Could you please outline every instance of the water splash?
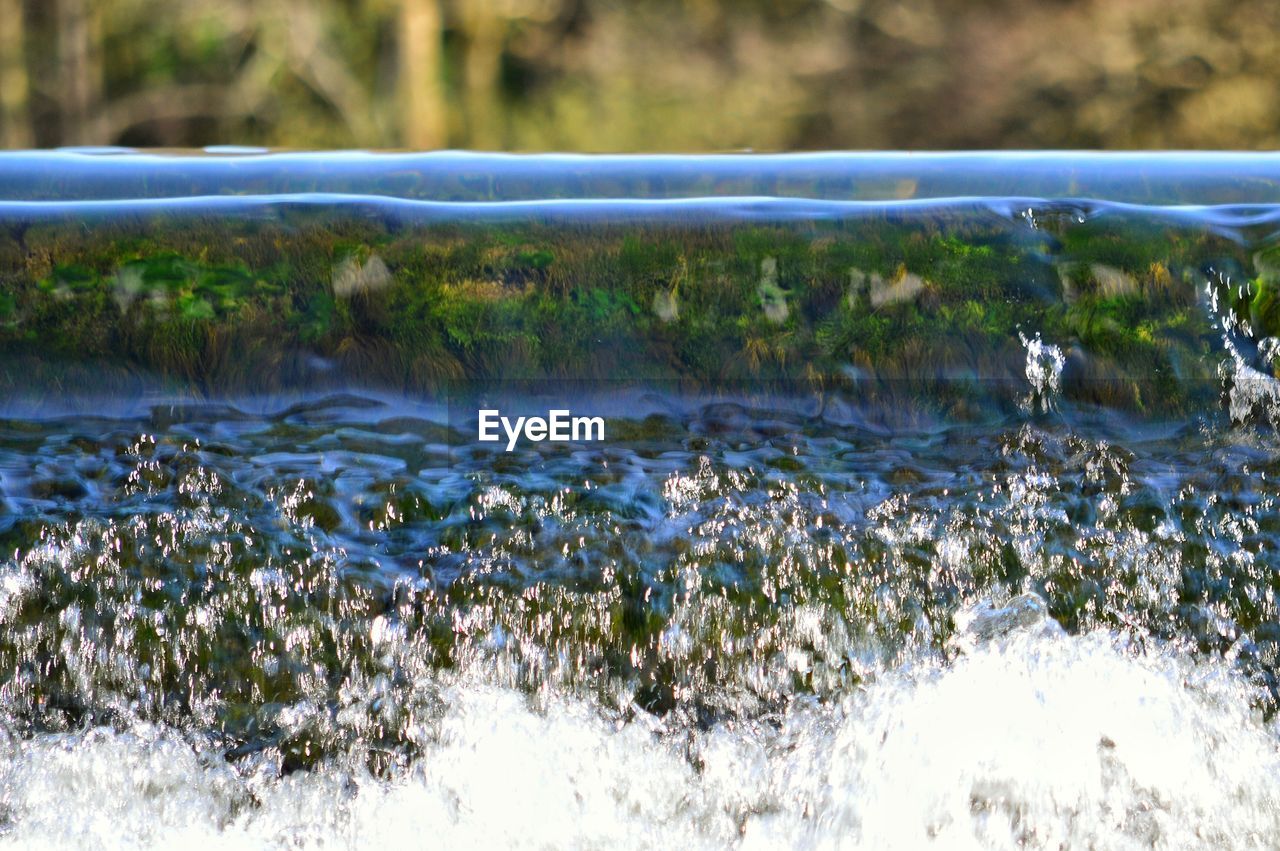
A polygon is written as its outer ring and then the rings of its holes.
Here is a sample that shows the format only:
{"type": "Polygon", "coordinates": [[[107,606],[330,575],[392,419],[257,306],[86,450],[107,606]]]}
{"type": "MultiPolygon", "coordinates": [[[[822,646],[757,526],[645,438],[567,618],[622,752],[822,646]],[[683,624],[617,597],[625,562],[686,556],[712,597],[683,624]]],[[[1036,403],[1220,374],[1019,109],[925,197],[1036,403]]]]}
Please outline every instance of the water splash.
{"type": "Polygon", "coordinates": [[[853,848],[1264,847],[1280,826],[1280,749],[1275,735],[1242,709],[1242,684],[1232,672],[1170,652],[1139,652],[1103,633],[1070,637],[1015,616],[1002,626],[1000,642],[982,642],[950,663],[922,659],[832,703],[793,702],[776,717],[720,723],[704,729],[646,715],[617,716],[586,700],[553,692],[536,699],[466,675],[436,682],[442,708],[414,726],[424,757],[388,778],[336,757],[310,772],[279,778],[269,752],[234,771],[198,740],[171,729],[145,725],[7,742],[0,772],[6,815],[5,839],[26,847],[157,848],[192,842],[205,847],[374,847],[415,842],[427,833],[447,845],[515,847],[741,847],[853,848]]]}
{"type": "Polygon", "coordinates": [[[1026,410],[1048,412],[1054,408],[1062,388],[1061,379],[1066,360],[1059,346],[1043,342],[1039,333],[1029,339],[1019,331],[1019,338],[1026,352],[1025,375],[1031,386],[1031,393],[1022,401],[1026,410]]]}
{"type": "MultiPolygon", "coordinates": [[[[772,183],[739,160],[700,161],[702,176],[664,160],[538,160],[551,175],[580,170],[577,194],[506,158],[350,156],[328,175],[312,157],[146,162],[156,179],[140,189],[139,159],[110,160],[96,202],[67,196],[56,168],[15,180],[3,209],[18,287],[0,299],[4,379],[34,392],[30,409],[8,404],[0,433],[0,841],[28,847],[367,847],[387,843],[522,847],[1265,847],[1279,828],[1280,460],[1277,425],[1276,339],[1262,274],[1279,210],[1262,180],[1226,187],[1201,208],[1198,182],[1121,180],[1111,201],[1072,200],[1053,190],[1062,161],[1036,157],[1000,191],[957,192],[992,167],[983,157],[865,158],[871,177],[947,164],[907,202],[878,200],[875,181],[841,180],[848,158],[771,159],[772,183]],[[608,407],[610,442],[491,451],[470,442],[464,403],[426,404],[460,381],[500,396],[515,373],[551,394],[549,376],[601,378],[585,395],[608,407]],[[92,222],[124,212],[106,238],[122,256],[108,260],[92,222]],[[42,407],[51,386],[85,415],[42,407]],[[502,182],[466,178],[475,166],[506,170],[502,182]],[[150,369],[170,381],[152,406],[150,369]],[[31,354],[31,334],[61,343],[31,354]]],[[[1205,173],[1275,168],[1276,159],[1190,157],[1205,173]]],[[[1115,178],[1120,161],[1089,164],[1080,184],[1115,178]]]]}

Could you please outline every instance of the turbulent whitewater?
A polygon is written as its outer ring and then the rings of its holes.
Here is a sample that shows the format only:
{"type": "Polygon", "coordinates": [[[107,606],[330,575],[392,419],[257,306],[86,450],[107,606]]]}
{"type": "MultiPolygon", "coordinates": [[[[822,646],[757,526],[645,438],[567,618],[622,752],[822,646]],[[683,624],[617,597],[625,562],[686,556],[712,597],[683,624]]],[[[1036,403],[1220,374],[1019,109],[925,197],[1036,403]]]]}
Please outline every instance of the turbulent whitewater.
{"type": "Polygon", "coordinates": [[[1280,833],[1280,510],[1280,241],[1280,158],[1267,155],[838,155],[696,158],[321,154],[211,156],[62,153],[0,156],[0,845],[36,848],[373,848],[387,845],[538,848],[1268,848],[1280,833]],[[603,421],[603,439],[479,441],[482,410],[516,417],[562,410],[603,421]]]}

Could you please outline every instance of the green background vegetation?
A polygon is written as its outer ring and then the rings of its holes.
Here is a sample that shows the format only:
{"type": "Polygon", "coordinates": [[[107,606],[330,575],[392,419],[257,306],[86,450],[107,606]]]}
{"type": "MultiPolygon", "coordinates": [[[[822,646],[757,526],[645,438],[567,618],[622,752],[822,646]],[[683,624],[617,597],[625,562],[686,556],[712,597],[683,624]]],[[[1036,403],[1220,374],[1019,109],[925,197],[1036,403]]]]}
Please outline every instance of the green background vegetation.
{"type": "Polygon", "coordinates": [[[82,145],[196,146],[228,143],[299,147],[380,147],[614,151],[984,148],[1277,148],[1280,133],[1280,7],[1268,0],[753,0],[347,0],[0,0],[0,143],[7,147],[82,145]]]}

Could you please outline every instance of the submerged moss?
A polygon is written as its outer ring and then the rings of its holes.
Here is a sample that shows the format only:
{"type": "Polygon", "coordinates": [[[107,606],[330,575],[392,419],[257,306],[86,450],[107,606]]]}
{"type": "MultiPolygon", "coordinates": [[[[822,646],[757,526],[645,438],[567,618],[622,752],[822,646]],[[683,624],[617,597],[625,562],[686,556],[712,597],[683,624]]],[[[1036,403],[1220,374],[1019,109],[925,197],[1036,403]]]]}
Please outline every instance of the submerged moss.
{"type": "Polygon", "coordinates": [[[114,220],[86,229],[55,223],[10,225],[9,239],[26,245],[26,254],[5,253],[7,286],[0,301],[0,350],[38,361],[34,383],[77,361],[126,375],[144,374],[214,393],[353,382],[411,392],[437,393],[451,382],[556,379],[671,380],[704,387],[723,382],[781,380],[805,389],[891,395],[898,385],[951,384],[939,397],[953,400],[987,384],[1021,381],[1025,357],[1019,335],[1032,333],[1109,369],[1117,382],[1158,382],[1159,394],[1121,393],[1129,407],[1183,409],[1200,400],[1171,380],[1211,350],[1213,317],[1201,297],[1210,261],[1260,269],[1249,296],[1229,299],[1227,306],[1267,333],[1277,327],[1276,279],[1269,256],[1251,259],[1226,237],[1124,219],[1079,223],[1066,216],[1027,226],[946,215],[775,223],[555,223],[532,220],[496,223],[392,223],[351,213],[302,209],[267,220],[193,216],[114,220]]]}

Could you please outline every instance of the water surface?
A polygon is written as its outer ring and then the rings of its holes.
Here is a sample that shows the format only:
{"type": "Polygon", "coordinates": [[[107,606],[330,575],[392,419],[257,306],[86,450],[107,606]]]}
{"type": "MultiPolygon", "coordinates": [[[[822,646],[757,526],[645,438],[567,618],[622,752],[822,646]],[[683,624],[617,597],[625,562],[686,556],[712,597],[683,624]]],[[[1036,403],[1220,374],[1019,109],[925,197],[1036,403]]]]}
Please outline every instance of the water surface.
{"type": "Polygon", "coordinates": [[[472,155],[95,155],[63,153],[0,157],[0,841],[28,847],[365,847],[433,841],[466,847],[1269,847],[1280,825],[1277,401],[1279,158],[1249,155],[831,155],[706,158],[527,158],[472,155]],[[604,441],[480,443],[479,409],[529,413],[560,406],[606,419],[604,441]]]}

